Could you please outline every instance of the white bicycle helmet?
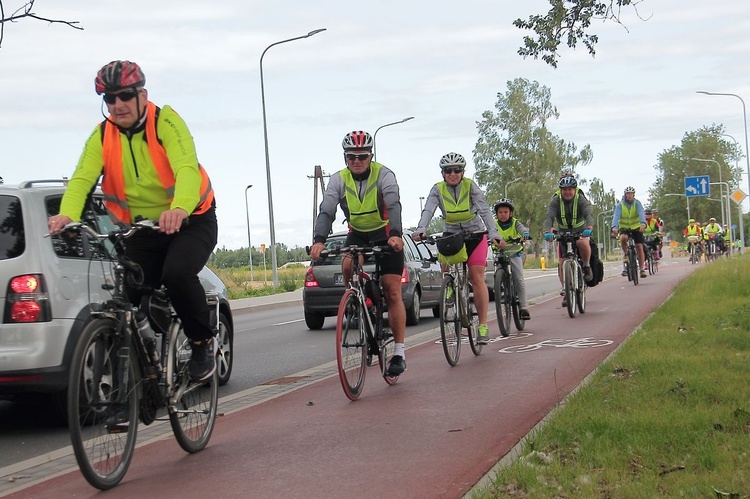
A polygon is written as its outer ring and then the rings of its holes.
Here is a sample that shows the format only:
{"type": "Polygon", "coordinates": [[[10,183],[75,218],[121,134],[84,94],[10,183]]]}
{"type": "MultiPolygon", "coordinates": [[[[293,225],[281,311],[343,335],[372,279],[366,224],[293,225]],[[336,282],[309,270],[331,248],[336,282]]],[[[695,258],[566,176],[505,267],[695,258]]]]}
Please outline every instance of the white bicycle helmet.
{"type": "Polygon", "coordinates": [[[636,194],[635,193],[635,188],[631,186],[627,186],[624,191],[625,194],[630,193],[636,194]]]}
{"type": "Polygon", "coordinates": [[[345,151],[347,150],[372,149],[374,144],[372,136],[368,133],[360,130],[361,131],[354,131],[347,133],[342,142],[342,146],[345,151]]]}
{"type": "Polygon", "coordinates": [[[466,161],[464,157],[460,154],[453,152],[449,152],[442,157],[439,164],[441,169],[452,166],[458,166],[462,168],[466,168],[466,161]]]}

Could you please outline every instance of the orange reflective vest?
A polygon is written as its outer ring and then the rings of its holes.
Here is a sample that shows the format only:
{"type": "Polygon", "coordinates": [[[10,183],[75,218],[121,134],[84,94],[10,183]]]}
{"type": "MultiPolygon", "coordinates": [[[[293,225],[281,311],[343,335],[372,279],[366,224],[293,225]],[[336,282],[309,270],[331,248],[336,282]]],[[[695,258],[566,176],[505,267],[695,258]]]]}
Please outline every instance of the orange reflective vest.
{"type": "MultiPolygon", "coordinates": [[[[103,158],[104,162],[102,188],[105,204],[109,214],[115,223],[129,225],[131,221],[130,212],[126,196],[123,169],[121,135],[118,127],[106,120],[103,132],[103,158]]],[[[175,180],[174,173],[170,165],[169,159],[164,148],[160,143],[156,131],[156,105],[149,101],[147,105],[147,113],[145,131],[150,156],[162,185],[170,202],[174,198],[175,180]]],[[[199,170],[201,174],[200,200],[193,212],[187,215],[204,213],[210,209],[214,199],[214,194],[210,180],[204,168],[199,164],[199,170]]]]}

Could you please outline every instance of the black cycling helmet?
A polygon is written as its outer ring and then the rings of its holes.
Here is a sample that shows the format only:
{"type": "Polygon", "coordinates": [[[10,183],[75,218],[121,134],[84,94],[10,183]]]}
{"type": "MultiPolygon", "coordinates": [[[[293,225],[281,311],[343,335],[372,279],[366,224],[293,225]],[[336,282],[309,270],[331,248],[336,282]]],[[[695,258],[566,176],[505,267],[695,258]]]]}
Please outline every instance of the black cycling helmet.
{"type": "Polygon", "coordinates": [[[653,213],[652,209],[646,209],[645,211],[645,215],[652,215],[653,213]]]}
{"type": "Polygon", "coordinates": [[[561,176],[559,183],[559,188],[577,188],[577,181],[575,177],[570,173],[566,173],[561,176]]]}
{"type": "Polygon", "coordinates": [[[509,208],[511,213],[512,214],[514,210],[514,206],[511,200],[506,198],[500,198],[494,205],[494,212],[497,213],[498,208],[504,206],[509,208]]]}

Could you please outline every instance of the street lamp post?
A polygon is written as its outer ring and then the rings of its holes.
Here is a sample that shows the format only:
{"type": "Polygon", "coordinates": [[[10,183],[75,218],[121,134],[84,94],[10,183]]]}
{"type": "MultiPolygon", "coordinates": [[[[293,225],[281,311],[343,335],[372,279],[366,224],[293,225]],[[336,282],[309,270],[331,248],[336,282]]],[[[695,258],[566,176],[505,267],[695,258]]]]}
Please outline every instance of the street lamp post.
{"type": "Polygon", "coordinates": [[[599,237],[604,236],[603,244],[605,253],[605,258],[606,260],[607,252],[606,246],[607,244],[607,238],[609,237],[609,233],[605,236],[601,233],[606,231],[601,230],[601,228],[604,224],[604,216],[610,214],[614,213],[614,209],[610,210],[604,211],[597,214],[597,243],[601,250],[602,243],[599,241],[599,237]],[[599,224],[599,219],[600,215],[602,218],[602,224],[599,224]]]}
{"type": "Polygon", "coordinates": [[[376,137],[379,130],[385,127],[403,123],[410,120],[415,117],[411,116],[402,119],[398,121],[393,122],[382,125],[376,129],[373,135],[373,160],[376,161],[376,137]]]}
{"type": "MultiPolygon", "coordinates": [[[[716,183],[709,183],[711,186],[716,184],[720,185],[720,192],[723,192],[722,186],[726,186],[727,190],[726,198],[727,204],[727,209],[728,223],[730,242],[730,248],[732,247],[733,239],[732,240],[731,225],[732,225],[731,212],[729,204],[731,200],[729,196],[729,187],[728,183],[724,182],[720,182],[716,183]]],[[[723,207],[724,201],[723,193],[720,199],[723,207]]],[[[725,225],[722,220],[722,226],[725,225]]]]}
{"type": "Polygon", "coordinates": [[[273,209],[272,190],[270,166],[267,126],[263,72],[263,58],[268,50],[272,47],[281,44],[309,37],[326,30],[326,28],[322,28],[311,31],[305,35],[279,41],[271,44],[262,53],[260,59],[260,76],[262,107],[263,129],[264,135],[265,161],[267,180],[267,188],[269,212],[270,237],[271,245],[272,262],[273,284],[274,288],[278,286],[277,264],[275,230],[273,209]]]}
{"type": "MultiPolygon", "coordinates": [[[[713,96],[732,96],[738,98],[742,104],[743,114],[743,118],[745,137],[746,158],[748,181],[748,195],[750,195],[750,149],[748,146],[748,135],[747,118],[745,102],[739,95],[731,93],[723,93],[703,91],[697,91],[697,93],[713,96]]],[[[743,239],[744,241],[744,234],[743,239]]]]}
{"type": "MultiPolygon", "coordinates": [[[[718,185],[720,185],[721,219],[722,226],[726,221],[726,215],[724,205],[724,195],[722,186],[727,184],[727,189],[728,191],[728,184],[722,181],[722,169],[720,163],[717,161],[712,159],[688,158],[690,160],[709,163],[710,162],[716,164],[719,172],[719,180],[718,185]]],[[[729,199],[729,193],[727,192],[727,199],[729,199]]],[[[716,184],[714,183],[708,183],[711,184],[716,184]]],[[[727,209],[729,208],[727,205],[727,209]]]]}
{"type": "Polygon", "coordinates": [[[504,196],[507,200],[508,196],[508,186],[516,182],[523,180],[523,178],[519,177],[510,181],[505,184],[504,196]]]}
{"type": "Polygon", "coordinates": [[[676,196],[685,197],[687,202],[687,216],[688,220],[691,218],[690,213],[690,207],[689,202],[690,198],[684,194],[670,193],[665,193],[664,196],[676,196]]]}
{"type": "Polygon", "coordinates": [[[420,217],[423,210],[423,202],[425,198],[424,196],[420,196],[419,198],[420,204],[420,217]]]}
{"type": "MultiPolygon", "coordinates": [[[[745,245],[745,240],[743,216],[742,203],[737,203],[739,215],[739,237],[741,245],[744,249],[745,245]]],[[[739,147],[737,140],[733,136],[729,134],[723,133],[725,134],[719,134],[719,136],[724,136],[728,137],[733,140],[736,147],[739,147]]],[[[735,168],[739,169],[738,163],[739,159],[736,158],[735,168]]],[[[732,208],[728,207],[727,212],[732,208]]],[[[712,133],[707,135],[713,135],[712,133]]],[[[731,224],[730,226],[730,232],[731,230],[731,224]]],[[[700,133],[705,133],[704,131],[700,133]]]]}
{"type": "Polygon", "coordinates": [[[252,283],[254,279],[253,276],[252,246],[251,241],[250,225],[249,212],[248,198],[247,197],[248,191],[253,185],[248,185],[245,190],[246,216],[247,214],[247,228],[249,251],[249,255],[250,277],[252,283]]]}

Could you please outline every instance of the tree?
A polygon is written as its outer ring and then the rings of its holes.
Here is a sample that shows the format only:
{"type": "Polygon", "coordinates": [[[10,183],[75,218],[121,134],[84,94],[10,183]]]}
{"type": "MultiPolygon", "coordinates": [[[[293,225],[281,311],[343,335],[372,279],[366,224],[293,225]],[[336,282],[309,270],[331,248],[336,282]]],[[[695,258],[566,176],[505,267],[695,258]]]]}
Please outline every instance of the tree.
{"type": "Polygon", "coordinates": [[[579,153],[575,144],[568,143],[551,133],[546,126],[550,119],[559,117],[558,110],[552,105],[550,90],[546,87],[522,78],[508,81],[506,94],[499,93],[494,112],[486,110],[477,124],[479,137],[472,155],[476,169],[475,181],[484,189],[489,204],[504,196],[507,187],[515,206],[515,214],[530,230],[538,243],[548,203],[553,194],[557,190],[559,177],[566,171],[574,172],[578,165],[590,163],[592,156],[590,146],[586,145],[579,153]],[[509,182],[518,178],[523,179],[508,186],[509,182]]]}
{"type": "Polygon", "coordinates": [[[58,20],[41,17],[34,13],[32,10],[34,6],[35,0],[29,0],[22,6],[15,10],[10,16],[6,17],[3,2],[0,0],[0,45],[1,47],[4,37],[5,23],[16,22],[23,18],[30,18],[48,22],[52,24],[57,23],[64,24],[75,29],[83,30],[79,21],[72,21],[58,20]]]}
{"type": "Polygon", "coordinates": [[[623,7],[632,7],[638,15],[637,6],[644,0],[549,0],[552,7],[546,15],[532,15],[527,20],[517,19],[512,23],[516,27],[533,31],[536,37],[524,36],[524,44],[518,51],[519,55],[526,57],[530,56],[536,59],[541,57],[543,61],[553,67],[557,67],[559,55],[558,48],[564,36],[567,46],[574,49],[579,41],[584,44],[593,58],[595,54],[595,46],[598,41],[598,35],[589,33],[592,20],[613,21],[622,25],[620,18],[623,7]]]}
{"type": "MultiPolygon", "coordinates": [[[[725,133],[724,125],[713,125],[694,131],[685,133],[679,146],[673,146],[659,154],[656,166],[657,178],[653,187],[649,189],[649,196],[653,207],[657,207],[660,215],[665,221],[665,230],[672,233],[673,238],[678,238],[687,224],[688,218],[693,218],[701,222],[707,221],[712,216],[720,220],[721,211],[718,202],[703,196],[690,197],[689,203],[690,217],[687,214],[687,200],[685,196],[685,177],[708,175],[711,182],[718,181],[720,176],[722,181],[728,183],[730,191],[737,187],[741,179],[742,170],[736,163],[743,155],[739,146],[722,138],[725,133]],[[708,159],[718,162],[719,168],[715,163],[694,161],[688,158],[708,159]]],[[[718,198],[719,186],[711,186],[711,198],[718,198]]]]}

